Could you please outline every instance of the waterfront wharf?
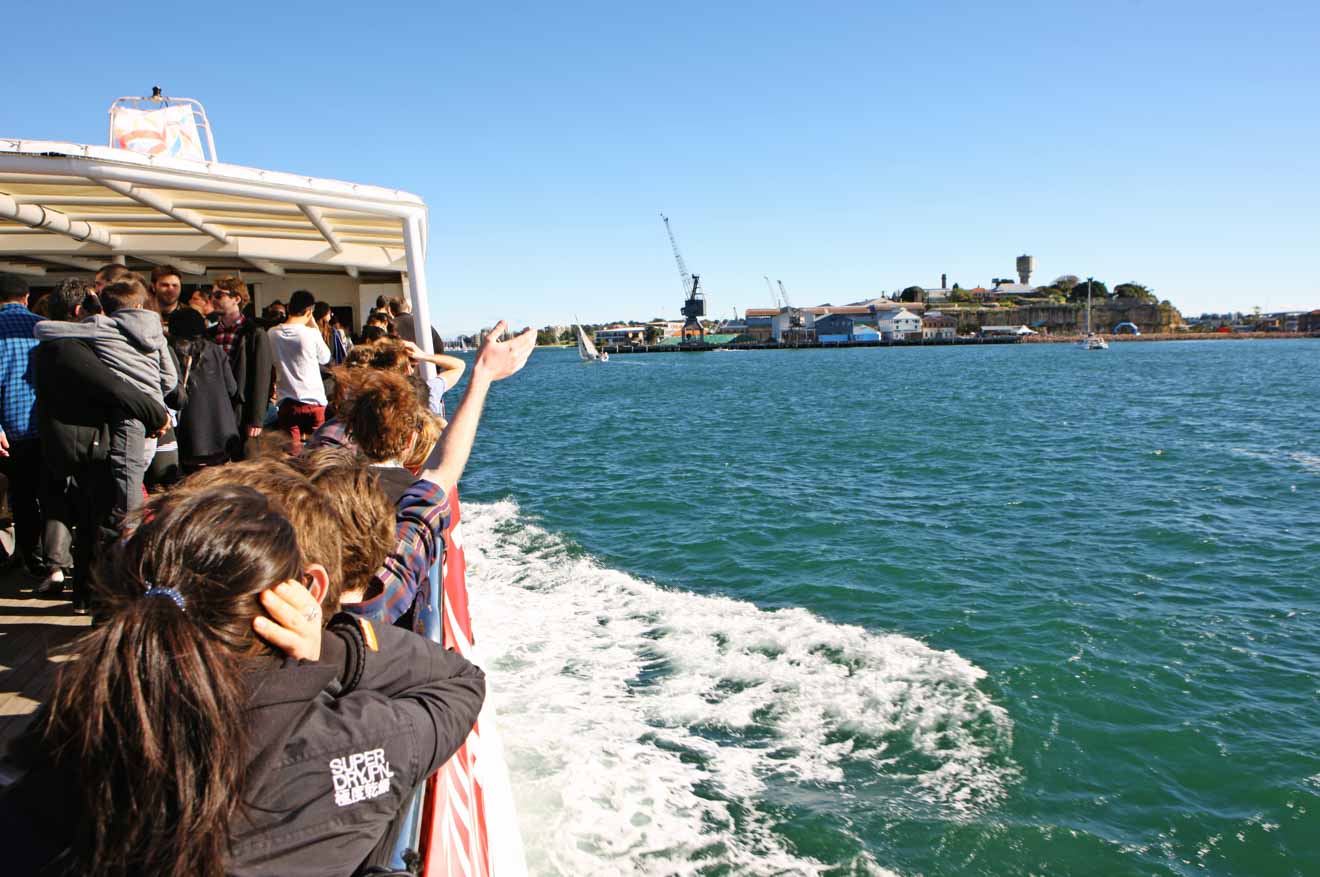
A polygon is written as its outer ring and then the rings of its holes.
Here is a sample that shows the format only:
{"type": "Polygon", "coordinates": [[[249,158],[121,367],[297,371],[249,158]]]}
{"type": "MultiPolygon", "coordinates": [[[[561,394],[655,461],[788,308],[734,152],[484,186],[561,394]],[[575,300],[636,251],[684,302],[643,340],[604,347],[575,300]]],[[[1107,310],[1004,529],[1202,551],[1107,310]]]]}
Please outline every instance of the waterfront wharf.
{"type": "MultiPolygon", "coordinates": [[[[898,348],[1019,344],[1072,344],[1082,340],[1082,335],[1033,335],[1004,337],[960,337],[952,339],[927,339],[835,342],[806,341],[796,342],[747,342],[718,345],[705,343],[654,345],[608,345],[602,349],[611,355],[622,354],[699,352],[718,350],[763,350],[861,348],[898,348]]],[[[1186,332],[1182,333],[1118,334],[1100,335],[1109,342],[1209,341],[1236,341],[1320,338],[1320,332],[1304,333],[1282,332],[1224,333],[1186,332]]]]}
{"type": "Polygon", "coordinates": [[[940,346],[995,345],[1021,343],[1018,337],[970,338],[938,339],[933,338],[904,341],[885,340],[875,341],[850,341],[830,342],[810,341],[788,342],[746,342],[717,345],[706,343],[655,345],[610,345],[602,349],[609,354],[694,352],[718,350],[775,350],[796,349],[871,348],[940,346]]]}

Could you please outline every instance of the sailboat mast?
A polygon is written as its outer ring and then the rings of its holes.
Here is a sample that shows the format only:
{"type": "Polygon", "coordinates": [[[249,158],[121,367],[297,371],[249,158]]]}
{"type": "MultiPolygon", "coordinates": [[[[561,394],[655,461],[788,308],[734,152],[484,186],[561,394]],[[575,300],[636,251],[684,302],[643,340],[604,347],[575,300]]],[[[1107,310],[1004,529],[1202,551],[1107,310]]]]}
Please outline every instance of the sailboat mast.
{"type": "Polygon", "coordinates": [[[1087,302],[1086,327],[1086,333],[1088,337],[1092,334],[1091,325],[1092,286],[1092,278],[1088,277],[1087,282],[1088,297],[1087,302]]]}

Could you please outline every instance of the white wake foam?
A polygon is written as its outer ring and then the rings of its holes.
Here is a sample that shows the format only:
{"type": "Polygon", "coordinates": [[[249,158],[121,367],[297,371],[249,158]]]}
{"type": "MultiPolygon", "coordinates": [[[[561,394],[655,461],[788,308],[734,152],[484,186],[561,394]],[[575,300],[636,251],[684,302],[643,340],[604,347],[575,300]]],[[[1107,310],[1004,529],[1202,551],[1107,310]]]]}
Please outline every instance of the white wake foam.
{"type": "MultiPolygon", "coordinates": [[[[747,602],[672,591],[607,568],[577,554],[561,539],[521,519],[513,502],[464,506],[464,539],[476,637],[491,660],[490,675],[533,874],[693,874],[730,865],[740,874],[819,874],[826,865],[800,854],[780,827],[800,809],[829,813],[922,810],[927,816],[958,818],[996,803],[1017,771],[1010,759],[1011,724],[1005,712],[975,686],[985,673],[953,652],[933,649],[913,639],[829,623],[802,609],[764,611],[747,602]]],[[[888,874],[863,850],[848,864],[850,873],[888,874]]]]}

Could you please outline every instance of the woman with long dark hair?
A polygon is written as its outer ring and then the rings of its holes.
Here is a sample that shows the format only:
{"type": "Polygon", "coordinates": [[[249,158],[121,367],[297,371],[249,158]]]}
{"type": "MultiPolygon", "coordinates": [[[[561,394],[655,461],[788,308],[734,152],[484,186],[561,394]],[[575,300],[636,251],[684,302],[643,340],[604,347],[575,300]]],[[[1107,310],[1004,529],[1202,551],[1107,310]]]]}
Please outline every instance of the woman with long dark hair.
{"type": "Polygon", "coordinates": [[[306,563],[293,527],[276,502],[245,486],[167,494],[149,502],[140,525],[118,546],[100,585],[106,609],[103,622],[77,643],[74,660],[63,667],[48,708],[23,743],[29,774],[7,790],[0,812],[6,872],[23,874],[162,875],[351,874],[370,857],[409,793],[462,743],[475,719],[485,691],[481,670],[421,637],[337,618],[323,633],[319,601],[328,584],[324,567],[306,563]]]}

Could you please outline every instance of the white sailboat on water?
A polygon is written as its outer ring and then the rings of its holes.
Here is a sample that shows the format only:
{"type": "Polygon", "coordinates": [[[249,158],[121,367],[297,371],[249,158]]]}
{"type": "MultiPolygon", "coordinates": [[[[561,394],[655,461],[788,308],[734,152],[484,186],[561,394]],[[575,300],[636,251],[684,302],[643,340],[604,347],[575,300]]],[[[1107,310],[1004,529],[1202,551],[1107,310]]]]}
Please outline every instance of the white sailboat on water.
{"type": "Polygon", "coordinates": [[[608,354],[599,352],[592,341],[588,338],[580,325],[575,325],[575,330],[577,342],[577,348],[581,359],[585,362],[608,362],[608,354]]]}
{"type": "Polygon", "coordinates": [[[1092,278],[1087,278],[1087,285],[1086,333],[1083,339],[1078,343],[1078,347],[1085,350],[1108,350],[1108,345],[1105,339],[1092,331],[1091,322],[1091,308],[1092,278]]]}

